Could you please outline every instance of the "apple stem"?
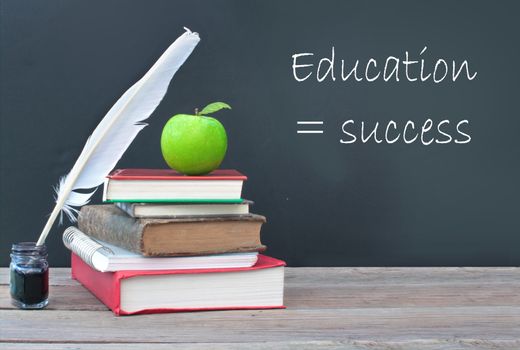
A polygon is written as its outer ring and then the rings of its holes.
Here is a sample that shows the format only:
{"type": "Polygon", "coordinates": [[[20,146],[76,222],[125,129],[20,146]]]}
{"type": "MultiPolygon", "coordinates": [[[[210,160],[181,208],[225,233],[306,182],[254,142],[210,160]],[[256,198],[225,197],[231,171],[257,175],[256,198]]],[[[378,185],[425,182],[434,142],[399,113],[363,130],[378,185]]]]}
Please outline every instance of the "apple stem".
{"type": "Polygon", "coordinates": [[[195,108],[194,113],[195,111],[195,115],[199,115],[199,109],[197,108],[195,108]]]}

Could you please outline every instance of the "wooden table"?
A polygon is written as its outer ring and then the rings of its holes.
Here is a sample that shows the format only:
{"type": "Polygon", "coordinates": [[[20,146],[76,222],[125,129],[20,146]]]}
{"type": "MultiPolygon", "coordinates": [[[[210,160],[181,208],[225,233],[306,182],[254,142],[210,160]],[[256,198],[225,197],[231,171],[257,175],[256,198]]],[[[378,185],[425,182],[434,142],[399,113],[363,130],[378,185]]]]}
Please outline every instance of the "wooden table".
{"type": "Polygon", "coordinates": [[[242,349],[246,344],[248,349],[394,349],[520,349],[520,268],[286,268],[285,310],[203,312],[116,317],[78,283],[70,279],[70,269],[54,267],[51,271],[51,295],[49,307],[42,311],[24,311],[11,308],[8,287],[8,270],[4,268],[0,270],[0,349],[120,349],[242,349]]]}

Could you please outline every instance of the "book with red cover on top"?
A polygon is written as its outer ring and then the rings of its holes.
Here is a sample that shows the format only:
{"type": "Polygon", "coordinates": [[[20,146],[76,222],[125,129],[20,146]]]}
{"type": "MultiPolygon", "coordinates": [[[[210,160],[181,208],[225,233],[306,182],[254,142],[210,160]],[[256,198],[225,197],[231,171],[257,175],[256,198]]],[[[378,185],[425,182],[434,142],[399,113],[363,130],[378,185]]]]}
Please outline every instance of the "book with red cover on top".
{"type": "Polygon", "coordinates": [[[248,177],[235,170],[218,169],[206,175],[194,176],[187,176],[170,169],[117,169],[107,176],[104,187],[103,198],[104,202],[129,202],[192,203],[242,203],[241,194],[243,183],[248,177]]]}
{"type": "Polygon", "coordinates": [[[258,261],[253,267],[245,268],[181,270],[129,271],[103,272],[96,271],[72,252],[71,257],[72,277],[80,282],[117,315],[193,311],[216,310],[261,309],[283,308],[283,298],[284,262],[264,255],[259,255],[258,261]]]}
{"type": "Polygon", "coordinates": [[[194,180],[198,181],[203,180],[247,180],[246,176],[236,170],[230,169],[217,169],[206,175],[197,175],[195,176],[185,175],[172,169],[154,169],[132,168],[126,169],[117,169],[112,172],[107,177],[111,179],[124,180],[194,180]]]}

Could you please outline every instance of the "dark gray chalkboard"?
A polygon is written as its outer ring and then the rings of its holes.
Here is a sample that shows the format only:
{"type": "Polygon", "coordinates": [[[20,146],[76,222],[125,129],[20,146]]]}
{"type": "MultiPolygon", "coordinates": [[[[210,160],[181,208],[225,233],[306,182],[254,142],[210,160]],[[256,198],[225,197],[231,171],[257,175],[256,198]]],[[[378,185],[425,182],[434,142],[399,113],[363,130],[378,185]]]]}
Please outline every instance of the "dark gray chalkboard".
{"type": "MultiPolygon", "coordinates": [[[[520,7],[516,1],[233,1],[1,1],[0,6],[0,87],[1,91],[0,150],[1,265],[8,265],[10,245],[15,241],[36,240],[53,205],[52,185],[71,168],[87,137],[116,99],[137,80],[186,26],[200,33],[201,43],[174,79],[168,94],[120,162],[119,167],[165,167],[158,142],[162,128],[170,116],[222,99],[235,107],[218,115],[228,131],[229,149],[224,167],[239,169],[249,176],[244,196],[255,201],[254,211],[269,217],[262,235],[271,255],[287,260],[291,266],[366,265],[520,265],[520,227],[519,60],[520,7]],[[471,70],[479,73],[474,80],[431,82],[388,81],[362,82],[311,79],[298,83],[292,75],[292,54],[312,51],[316,57],[330,57],[332,45],[338,58],[383,61],[389,56],[417,55],[427,45],[426,58],[431,62],[440,57],[460,61],[467,59],[471,70]],[[469,120],[464,130],[472,136],[468,144],[366,143],[341,144],[343,121],[386,124],[391,119],[401,126],[410,119],[420,126],[429,117],[435,122],[469,120]],[[324,120],[324,134],[297,134],[297,120],[324,120]]],[[[52,265],[68,265],[68,256],[59,239],[64,227],[54,227],[48,240],[52,265]]],[[[99,190],[93,202],[100,202],[99,190]]]]}

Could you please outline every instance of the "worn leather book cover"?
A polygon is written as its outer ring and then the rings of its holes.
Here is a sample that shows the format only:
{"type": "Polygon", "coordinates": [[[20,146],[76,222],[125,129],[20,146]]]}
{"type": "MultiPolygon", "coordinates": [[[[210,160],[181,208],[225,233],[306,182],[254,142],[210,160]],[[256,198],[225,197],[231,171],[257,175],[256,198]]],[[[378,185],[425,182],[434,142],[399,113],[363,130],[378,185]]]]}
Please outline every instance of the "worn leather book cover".
{"type": "Polygon", "coordinates": [[[88,205],[82,207],[78,219],[78,226],[80,230],[89,236],[146,256],[186,256],[238,252],[261,251],[265,250],[265,246],[261,244],[260,235],[261,226],[266,221],[265,217],[253,214],[236,216],[189,217],[160,219],[142,219],[130,217],[123,211],[111,204],[105,205],[88,205]]]}

